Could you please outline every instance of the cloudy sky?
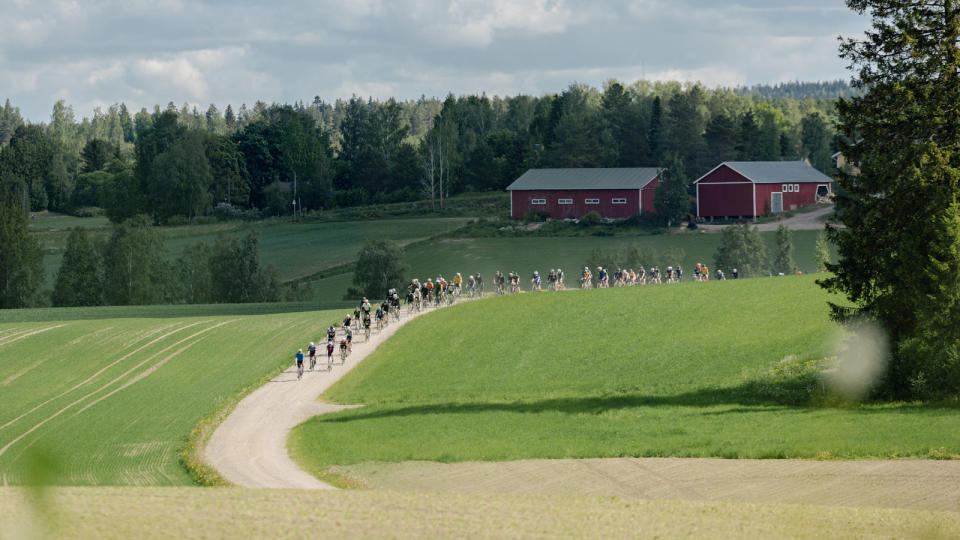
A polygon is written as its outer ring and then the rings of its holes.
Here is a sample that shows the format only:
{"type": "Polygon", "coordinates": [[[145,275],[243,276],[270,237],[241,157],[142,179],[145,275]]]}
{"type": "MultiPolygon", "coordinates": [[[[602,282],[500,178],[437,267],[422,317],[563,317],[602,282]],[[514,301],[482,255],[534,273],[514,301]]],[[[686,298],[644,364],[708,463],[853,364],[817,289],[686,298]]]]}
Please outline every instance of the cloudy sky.
{"type": "Polygon", "coordinates": [[[168,103],[216,104],[222,109],[228,103],[311,101],[315,94],[328,101],[357,94],[362,96],[410,98],[468,93],[507,94],[556,92],[575,81],[600,86],[605,79],[698,80],[709,86],[824,80],[850,77],[843,61],[837,58],[837,35],[861,35],[868,21],[848,10],[841,0],[278,0],[0,0],[0,100],[8,97],[32,121],[47,121],[53,102],[64,98],[80,116],[88,116],[95,106],[124,101],[133,109],[168,103]]]}

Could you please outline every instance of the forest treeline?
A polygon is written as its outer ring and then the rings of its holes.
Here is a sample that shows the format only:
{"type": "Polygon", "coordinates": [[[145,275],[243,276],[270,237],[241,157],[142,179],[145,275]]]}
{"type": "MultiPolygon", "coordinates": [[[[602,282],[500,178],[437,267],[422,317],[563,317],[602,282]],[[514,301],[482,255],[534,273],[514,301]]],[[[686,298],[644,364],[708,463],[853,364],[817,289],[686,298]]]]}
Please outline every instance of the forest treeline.
{"type": "Polygon", "coordinates": [[[93,117],[77,120],[70,104],[56,102],[48,123],[26,124],[8,99],[0,113],[0,185],[31,211],[50,210],[79,213],[101,207],[115,223],[145,213],[158,223],[204,215],[239,216],[274,215],[375,203],[430,199],[440,208],[445,197],[465,191],[501,190],[530,167],[616,167],[661,166],[668,157],[681,159],[688,177],[695,178],[724,160],[808,160],[823,172],[832,169],[836,98],[851,93],[845,82],[797,83],[736,89],[709,89],[697,84],[608,81],[602,89],[575,83],[556,95],[503,97],[475,95],[406,101],[354,98],[328,103],[317,97],[310,103],[228,106],[222,111],[212,103],[206,110],[172,104],[132,113],[123,103],[95,110],[93,117]]]}

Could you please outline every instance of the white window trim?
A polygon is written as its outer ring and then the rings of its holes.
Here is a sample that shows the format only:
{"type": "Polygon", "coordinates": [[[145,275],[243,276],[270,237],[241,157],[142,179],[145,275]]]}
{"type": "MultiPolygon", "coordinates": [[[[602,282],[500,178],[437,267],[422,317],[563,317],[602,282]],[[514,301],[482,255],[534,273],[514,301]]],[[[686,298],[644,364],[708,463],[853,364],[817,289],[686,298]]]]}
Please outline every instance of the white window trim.
{"type": "Polygon", "coordinates": [[[573,199],[569,198],[562,198],[558,199],[558,204],[561,205],[572,205],[573,203],[573,199]]]}
{"type": "Polygon", "coordinates": [[[788,191],[788,185],[786,184],[782,184],[781,188],[781,192],[783,193],[788,191]]]}
{"type": "Polygon", "coordinates": [[[627,199],[625,198],[613,198],[612,200],[612,204],[627,204],[627,199]]]}
{"type": "Polygon", "coordinates": [[[800,190],[800,184],[794,184],[794,192],[799,192],[800,190]]]}
{"type": "Polygon", "coordinates": [[[597,205],[600,203],[600,199],[596,198],[588,198],[584,200],[585,204],[590,205],[597,205]]]}
{"type": "Polygon", "coordinates": [[[532,199],[530,204],[537,205],[545,205],[546,203],[546,199],[532,199]]]}

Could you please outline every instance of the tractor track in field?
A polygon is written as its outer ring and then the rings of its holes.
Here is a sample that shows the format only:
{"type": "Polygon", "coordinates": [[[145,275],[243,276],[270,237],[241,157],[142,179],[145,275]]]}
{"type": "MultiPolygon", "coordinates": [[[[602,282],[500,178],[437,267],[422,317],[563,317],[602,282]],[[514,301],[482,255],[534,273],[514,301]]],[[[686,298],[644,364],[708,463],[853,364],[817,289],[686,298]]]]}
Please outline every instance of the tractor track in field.
{"type": "MultiPolygon", "coordinates": [[[[172,349],[192,340],[190,343],[166,357],[114,390],[88,404],[73,414],[75,416],[95,404],[151,374],[164,364],[204,338],[203,334],[222,326],[237,321],[235,319],[222,322],[209,326],[155,352],[117,377],[97,388],[85,394],[34,425],[18,436],[9,441],[6,445],[0,448],[0,457],[14,445],[49,422],[67,412],[88,399],[124,379],[152,360],[172,349]]],[[[128,357],[138,351],[133,351],[121,359],[128,357]]],[[[179,328],[182,330],[194,324],[179,328]]],[[[149,345],[142,346],[139,350],[149,345]]],[[[90,378],[102,372],[102,370],[90,378]]],[[[208,323],[213,321],[202,321],[208,323]]]]}
{"type": "MultiPolygon", "coordinates": [[[[238,486],[260,488],[335,489],[302,469],[290,458],[287,449],[287,438],[294,427],[314,416],[344,409],[349,406],[324,403],[317,400],[319,395],[348,372],[405,324],[414,318],[438,308],[426,308],[418,314],[404,314],[399,322],[392,322],[380,332],[372,332],[369,341],[355,341],[352,352],[343,366],[336,360],[331,371],[321,370],[309,371],[307,358],[302,380],[297,380],[295,364],[266,384],[245,397],[211,435],[204,449],[205,460],[227,481],[238,486]]],[[[325,350],[321,352],[318,341],[318,355],[325,358],[325,350]]],[[[318,360],[318,367],[325,363],[318,360]]]]}
{"type": "Polygon", "coordinates": [[[0,431],[6,428],[51,402],[56,400],[84,386],[112,367],[119,363],[164,339],[180,331],[191,327],[201,323],[198,321],[178,328],[146,343],[103,367],[92,375],[80,382],[57,395],[48,399],[0,426],[0,431]]]}

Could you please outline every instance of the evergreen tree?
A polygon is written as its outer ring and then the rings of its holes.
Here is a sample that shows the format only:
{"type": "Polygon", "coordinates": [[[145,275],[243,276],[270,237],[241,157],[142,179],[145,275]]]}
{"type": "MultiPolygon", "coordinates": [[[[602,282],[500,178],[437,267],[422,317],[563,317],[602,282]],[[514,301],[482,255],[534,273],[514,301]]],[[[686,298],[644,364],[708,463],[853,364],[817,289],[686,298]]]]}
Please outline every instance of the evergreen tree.
{"type": "Polygon", "coordinates": [[[845,227],[828,226],[828,236],[839,252],[839,262],[828,267],[835,275],[821,282],[829,290],[846,295],[851,304],[832,303],[834,317],[843,321],[865,316],[878,322],[888,333],[894,351],[882,389],[894,396],[956,395],[960,390],[960,175],[960,25],[960,0],[847,0],[848,7],[872,17],[872,24],[864,39],[849,39],[842,43],[841,54],[858,73],[853,86],[864,94],[838,102],[841,138],[851,143],[840,146],[846,157],[861,168],[857,176],[840,171],[836,221],[845,227]]]}
{"type": "Polygon", "coordinates": [[[651,112],[647,140],[649,152],[648,163],[659,163],[662,161],[661,144],[663,137],[663,113],[661,99],[659,95],[654,97],[651,108],[651,112]]]}
{"type": "Polygon", "coordinates": [[[22,206],[22,202],[16,192],[0,185],[0,309],[29,307],[36,302],[38,290],[42,284],[44,276],[42,264],[43,253],[36,238],[29,234],[27,226],[27,215],[22,206]]]}
{"type": "Polygon", "coordinates": [[[687,193],[688,180],[686,176],[683,162],[677,155],[671,154],[658,171],[659,185],[655,188],[654,205],[657,213],[668,227],[679,222],[690,212],[690,199],[687,193]]]}
{"type": "Polygon", "coordinates": [[[58,306],[95,306],[103,304],[102,269],[100,256],[91,242],[84,228],[78,227],[72,230],[68,238],[61,266],[57,274],[52,297],[53,305],[58,306]]]}
{"type": "Polygon", "coordinates": [[[726,226],[721,232],[721,241],[714,258],[716,268],[721,269],[728,273],[737,268],[741,277],[755,277],[762,276],[767,274],[766,264],[767,258],[765,246],[757,228],[747,224],[726,226]]]}
{"type": "Polygon", "coordinates": [[[794,260],[794,246],[791,232],[785,225],[781,224],[777,227],[776,236],[776,251],[771,266],[774,273],[782,273],[786,275],[790,275],[796,271],[796,264],[794,260]]]}

